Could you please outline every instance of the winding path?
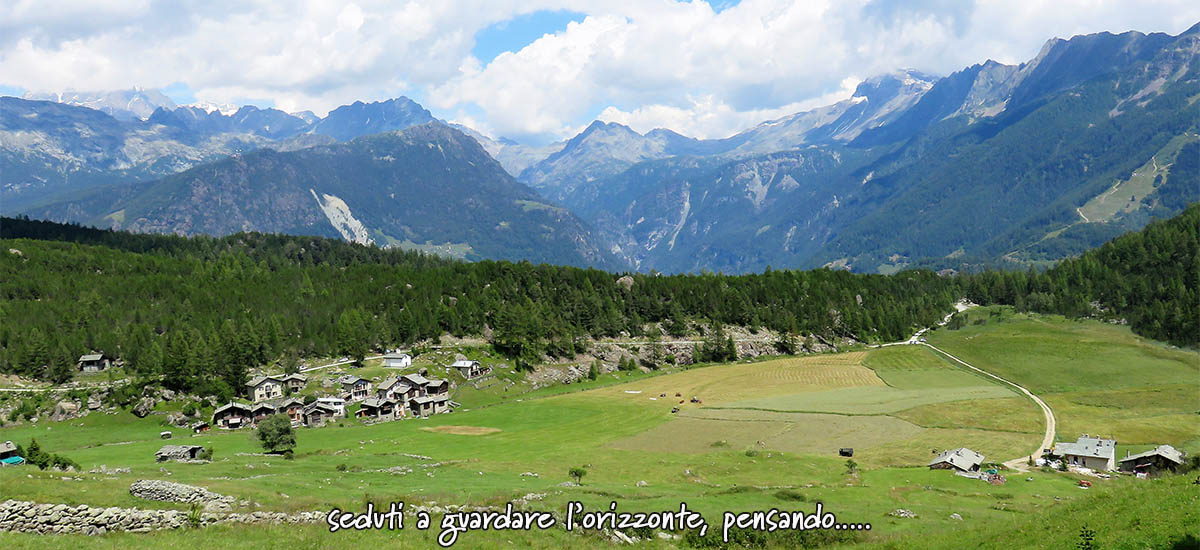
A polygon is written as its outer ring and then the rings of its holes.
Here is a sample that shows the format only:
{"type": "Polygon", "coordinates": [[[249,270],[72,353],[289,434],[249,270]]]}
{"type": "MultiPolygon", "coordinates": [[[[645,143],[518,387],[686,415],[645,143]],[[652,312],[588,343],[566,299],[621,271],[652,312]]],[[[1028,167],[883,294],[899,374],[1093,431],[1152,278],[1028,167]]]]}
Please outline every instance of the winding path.
{"type": "MultiPolygon", "coordinates": [[[[1056,430],[1056,420],[1052,410],[1043,400],[1024,387],[972,365],[943,350],[925,342],[921,342],[921,344],[941,354],[970,369],[1015,388],[1033,400],[1042,410],[1046,425],[1044,436],[1039,448],[1031,456],[1040,456],[1044,450],[1050,449],[1053,444],[1056,430]]],[[[1018,457],[1003,464],[1012,469],[1024,471],[1027,464],[1027,457],[1018,457]]]]}
{"type": "MultiPolygon", "coordinates": [[[[953,355],[924,341],[922,337],[929,329],[924,327],[907,340],[898,342],[882,344],[873,347],[885,347],[899,345],[923,345],[941,354],[965,367],[1016,389],[1034,401],[1040,408],[1044,416],[1046,426],[1043,439],[1039,448],[1031,455],[1015,458],[1003,463],[1006,467],[1020,471],[1026,471],[1028,456],[1040,457],[1043,451],[1052,448],[1056,431],[1056,420],[1052,409],[1040,398],[1022,386],[972,365],[953,355]]],[[[964,311],[975,306],[964,301],[955,304],[956,313],[964,311]]],[[[942,326],[947,324],[954,313],[945,316],[937,325],[942,326]]]]}

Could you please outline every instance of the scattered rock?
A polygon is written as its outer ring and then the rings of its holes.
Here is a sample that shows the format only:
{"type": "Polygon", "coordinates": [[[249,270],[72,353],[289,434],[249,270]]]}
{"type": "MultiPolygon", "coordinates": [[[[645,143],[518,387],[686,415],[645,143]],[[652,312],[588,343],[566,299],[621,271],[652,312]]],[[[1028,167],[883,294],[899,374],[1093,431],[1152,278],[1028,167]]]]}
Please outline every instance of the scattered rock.
{"type": "Polygon", "coordinates": [[[893,517],[908,519],[916,518],[917,514],[909,510],[903,509],[896,509],[886,515],[893,517]]]}
{"type": "Polygon", "coordinates": [[[954,513],[949,516],[949,519],[953,520],[962,521],[963,519],[961,515],[957,513],[954,513]]]}
{"type": "Polygon", "coordinates": [[[130,495],[148,500],[167,502],[196,503],[221,502],[228,505],[234,502],[236,498],[215,493],[203,488],[179,483],[159,480],[139,480],[130,485],[130,495]]]}
{"type": "Polygon", "coordinates": [[[638,487],[644,487],[649,486],[647,482],[643,480],[639,480],[635,485],[638,487]]]}
{"type": "Polygon", "coordinates": [[[144,418],[149,414],[157,403],[155,399],[151,397],[142,397],[132,410],[132,413],[139,418],[144,418]]]}
{"type": "Polygon", "coordinates": [[[616,280],[616,285],[623,287],[627,291],[631,290],[635,283],[635,280],[630,276],[626,275],[621,277],[616,280]]]}

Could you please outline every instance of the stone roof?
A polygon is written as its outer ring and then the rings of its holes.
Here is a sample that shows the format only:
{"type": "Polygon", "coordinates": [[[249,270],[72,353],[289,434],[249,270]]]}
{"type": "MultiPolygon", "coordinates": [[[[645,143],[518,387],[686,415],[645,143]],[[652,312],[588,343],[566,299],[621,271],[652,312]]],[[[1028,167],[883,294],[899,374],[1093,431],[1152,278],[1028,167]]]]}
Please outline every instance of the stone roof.
{"type": "Polygon", "coordinates": [[[406,386],[408,384],[404,382],[398,377],[394,376],[390,376],[378,384],[377,389],[381,389],[385,390],[389,389],[398,383],[405,383],[406,386]]]}
{"type": "Polygon", "coordinates": [[[966,448],[958,448],[944,451],[929,463],[930,466],[941,463],[948,463],[956,468],[964,471],[968,471],[982,464],[985,457],[979,453],[966,448]]]}
{"type": "Polygon", "coordinates": [[[1121,463],[1138,460],[1155,456],[1160,456],[1177,464],[1183,464],[1184,460],[1184,453],[1169,445],[1160,445],[1154,449],[1137,454],[1129,456],[1120,460],[1121,463]]]}
{"type": "Polygon", "coordinates": [[[226,410],[233,408],[239,408],[244,410],[248,412],[252,410],[250,405],[245,404],[236,402],[231,402],[214,410],[214,416],[226,410]]]}
{"type": "Polygon", "coordinates": [[[479,365],[479,361],[467,360],[456,360],[451,366],[455,368],[467,368],[474,367],[479,365]]]}
{"type": "Polygon", "coordinates": [[[347,374],[338,379],[338,382],[343,385],[354,385],[360,382],[370,382],[358,376],[347,374]]]}
{"type": "Polygon", "coordinates": [[[79,358],[79,362],[83,362],[98,361],[104,358],[104,353],[97,353],[95,354],[87,354],[83,355],[79,358]]]}
{"type": "Polygon", "coordinates": [[[409,354],[397,352],[392,352],[394,353],[389,353],[384,356],[384,359],[396,359],[411,358],[409,354]]]}
{"type": "Polygon", "coordinates": [[[320,409],[325,412],[329,414],[337,414],[337,410],[331,405],[317,401],[310,404],[304,408],[304,414],[309,414],[315,410],[320,409]]]}
{"type": "Polygon", "coordinates": [[[1063,456],[1067,455],[1097,458],[1110,459],[1114,457],[1116,441],[1111,439],[1103,439],[1091,437],[1086,435],[1078,438],[1076,442],[1064,442],[1056,443],[1052,451],[1052,455],[1063,456]]]}
{"type": "Polygon", "coordinates": [[[383,406],[389,404],[394,406],[397,402],[394,400],[389,399],[371,398],[367,398],[362,401],[362,407],[378,408],[383,406]]]}
{"type": "Polygon", "coordinates": [[[0,442],[0,453],[8,452],[12,452],[16,450],[16,445],[11,441],[0,442]]]}
{"type": "Polygon", "coordinates": [[[256,376],[246,383],[246,386],[253,388],[258,386],[264,383],[269,381],[278,383],[280,381],[274,377],[260,376],[256,376]]]}
{"type": "Polygon", "coordinates": [[[427,385],[430,381],[420,374],[413,373],[404,375],[400,378],[410,383],[419,387],[427,385]]]}

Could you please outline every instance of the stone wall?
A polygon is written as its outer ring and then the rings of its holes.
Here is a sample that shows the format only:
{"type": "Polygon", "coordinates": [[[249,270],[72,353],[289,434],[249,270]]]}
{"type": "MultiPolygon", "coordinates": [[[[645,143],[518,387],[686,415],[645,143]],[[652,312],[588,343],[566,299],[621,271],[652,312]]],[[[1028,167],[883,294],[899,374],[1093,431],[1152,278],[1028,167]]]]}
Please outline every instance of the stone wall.
{"type": "MultiPolygon", "coordinates": [[[[24,501],[8,500],[0,503],[0,531],[8,531],[43,534],[103,534],[110,531],[147,532],[163,529],[175,529],[189,526],[189,512],[176,510],[142,510],[135,508],[72,506],[61,504],[41,504],[24,501]]],[[[326,512],[315,511],[293,514],[274,512],[230,513],[226,514],[204,513],[199,514],[200,526],[227,523],[268,524],[293,524],[322,522],[326,516],[326,512]]]]}

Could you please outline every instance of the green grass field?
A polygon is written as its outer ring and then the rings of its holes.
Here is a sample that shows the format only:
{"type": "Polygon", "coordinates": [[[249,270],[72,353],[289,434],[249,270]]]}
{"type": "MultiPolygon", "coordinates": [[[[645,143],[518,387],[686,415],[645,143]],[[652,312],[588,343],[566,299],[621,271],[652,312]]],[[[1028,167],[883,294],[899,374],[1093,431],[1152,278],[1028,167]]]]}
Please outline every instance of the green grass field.
{"type": "Polygon", "coordinates": [[[930,334],[929,342],[979,367],[1022,384],[1039,395],[1056,411],[1058,440],[1072,440],[1084,433],[1116,438],[1118,445],[1172,444],[1188,452],[1200,453],[1200,354],[1140,338],[1124,327],[1095,321],[1077,322],[1054,316],[1014,314],[1010,308],[983,308],[967,312],[968,322],[959,330],[938,329],[930,334]]]}
{"type": "MultiPolygon", "coordinates": [[[[0,428],[0,438],[25,443],[35,436],[44,449],[74,458],[85,472],[64,474],[27,468],[0,468],[0,497],[45,502],[186,510],[184,505],[136,500],[127,490],[136,479],[169,479],[255,502],[242,510],[362,510],[365,502],[460,503],[494,507],[529,493],[545,495],[529,506],[559,513],[574,499],[595,510],[617,500],[622,510],[666,511],[686,502],[718,525],[721,510],[810,509],[818,500],[843,521],[872,522],[873,530],[857,537],[859,543],[876,548],[949,548],[967,544],[984,548],[1073,547],[1080,525],[1092,525],[1107,548],[1159,547],[1196,530],[1195,494],[1182,478],[1146,482],[1125,478],[1101,481],[1091,491],[1076,488],[1077,476],[1055,472],[1012,473],[1006,485],[996,486],[923,467],[935,450],[966,445],[999,462],[1027,454],[1041,438],[1041,414],[1030,400],[948,363],[924,348],[903,346],[856,352],[692,368],[669,372],[608,374],[595,381],[523,391],[506,399],[486,391],[459,395],[469,409],[429,419],[365,425],[349,419],[322,429],[300,429],[294,461],[264,455],[249,431],[176,434],[172,442],[212,445],[216,459],[210,464],[155,464],[164,415],[96,414],[62,423],[44,421],[0,428]],[[563,486],[573,465],[588,469],[582,486],[563,486]],[[859,470],[850,474],[838,447],[854,447],[859,470]],[[98,466],[132,468],[129,474],[87,473],[98,466]],[[919,518],[899,519],[886,515],[897,507],[913,510],[919,518]],[[1159,510],[1171,509],[1136,522],[1133,510],[1159,510]],[[746,403],[786,404],[771,411],[746,407],[746,403]],[[677,403],[696,395],[703,403],[677,403]]],[[[1063,430],[1112,431],[1122,438],[1118,452],[1143,449],[1152,442],[1192,446],[1197,439],[1197,354],[1136,339],[1124,326],[972,311],[989,322],[955,331],[935,330],[929,340],[953,354],[1046,394],[1063,430]],[[1139,384],[1130,384],[1130,368],[1149,369],[1139,384]]],[[[327,533],[320,525],[295,527],[220,527],[189,531],[83,537],[0,533],[5,548],[318,548],[359,544],[433,548],[433,531],[327,533]]],[[[458,545],[463,548],[611,548],[605,538],[552,531],[466,533],[458,545]]],[[[656,539],[639,545],[645,548],[686,548],[682,541],[656,539]]]]}

